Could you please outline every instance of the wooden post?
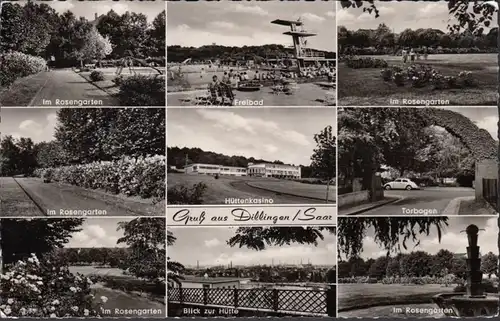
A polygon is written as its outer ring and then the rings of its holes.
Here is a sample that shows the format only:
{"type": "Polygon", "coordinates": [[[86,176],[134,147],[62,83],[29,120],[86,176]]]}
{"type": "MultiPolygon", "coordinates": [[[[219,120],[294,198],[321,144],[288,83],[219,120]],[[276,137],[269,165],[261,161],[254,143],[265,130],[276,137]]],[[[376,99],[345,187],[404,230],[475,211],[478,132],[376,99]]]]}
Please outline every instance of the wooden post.
{"type": "Polygon", "coordinates": [[[238,308],[239,300],[239,289],[235,288],[234,290],[233,288],[234,298],[234,307],[237,308],[238,308]]]}
{"type": "Polygon", "coordinates": [[[335,286],[331,285],[330,288],[326,290],[326,311],[328,316],[331,317],[336,317],[336,306],[337,302],[336,297],[336,291],[335,286]]]}
{"type": "Polygon", "coordinates": [[[273,289],[272,292],[272,303],[273,307],[271,308],[275,311],[278,311],[279,309],[279,293],[278,289],[273,289]]]}
{"type": "Polygon", "coordinates": [[[177,288],[179,289],[179,300],[181,304],[184,302],[183,292],[183,288],[181,287],[177,288]]]}

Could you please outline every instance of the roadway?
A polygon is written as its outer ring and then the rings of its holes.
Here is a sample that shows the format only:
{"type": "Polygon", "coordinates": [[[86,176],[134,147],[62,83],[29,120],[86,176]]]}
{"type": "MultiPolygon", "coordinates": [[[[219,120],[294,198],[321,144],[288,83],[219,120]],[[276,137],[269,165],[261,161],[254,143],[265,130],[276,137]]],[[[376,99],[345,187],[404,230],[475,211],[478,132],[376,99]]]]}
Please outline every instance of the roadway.
{"type": "Polygon", "coordinates": [[[91,84],[71,69],[58,69],[48,72],[45,82],[33,98],[28,106],[56,106],[65,107],[64,103],[62,104],[57,104],[56,100],[69,100],[98,101],[90,106],[119,106],[118,101],[107,93],[91,84]]]}
{"type": "Polygon", "coordinates": [[[89,190],[74,186],[56,183],[43,183],[41,179],[33,178],[22,178],[2,177],[0,180],[0,217],[42,216],[90,216],[165,216],[164,205],[160,204],[153,205],[149,202],[145,200],[128,199],[123,197],[108,194],[101,191],[89,190]],[[78,213],[65,212],[68,210],[78,210],[78,213]]]}
{"type": "Polygon", "coordinates": [[[420,190],[414,190],[410,191],[402,190],[394,190],[384,191],[384,196],[389,197],[399,198],[399,200],[377,208],[360,213],[359,215],[387,216],[392,215],[431,215],[442,214],[447,215],[458,214],[457,204],[459,204],[459,199],[473,198],[475,194],[474,189],[470,188],[454,187],[427,187],[420,190]]]}

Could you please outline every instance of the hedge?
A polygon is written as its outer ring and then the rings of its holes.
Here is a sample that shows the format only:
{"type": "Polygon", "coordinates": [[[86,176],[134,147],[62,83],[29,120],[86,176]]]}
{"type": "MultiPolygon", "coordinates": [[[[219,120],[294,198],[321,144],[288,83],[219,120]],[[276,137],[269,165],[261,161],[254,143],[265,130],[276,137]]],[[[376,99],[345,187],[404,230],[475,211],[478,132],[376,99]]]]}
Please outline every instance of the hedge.
{"type": "Polygon", "coordinates": [[[165,199],[165,167],[166,163],[165,156],[157,155],[156,156],[136,158],[125,157],[116,161],[105,161],[79,165],[74,165],[52,168],[37,169],[33,174],[37,177],[44,177],[54,181],[91,189],[101,189],[114,194],[123,194],[129,196],[139,196],[143,198],[153,198],[159,200],[165,199]]]}

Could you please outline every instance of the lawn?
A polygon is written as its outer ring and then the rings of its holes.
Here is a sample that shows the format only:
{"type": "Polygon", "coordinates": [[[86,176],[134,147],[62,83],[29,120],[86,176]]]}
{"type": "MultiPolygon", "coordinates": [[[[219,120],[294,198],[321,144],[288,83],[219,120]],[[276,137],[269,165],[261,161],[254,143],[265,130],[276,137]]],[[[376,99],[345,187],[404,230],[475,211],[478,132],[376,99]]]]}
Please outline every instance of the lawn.
{"type": "MultiPolygon", "coordinates": [[[[287,204],[322,203],[326,193],[326,186],[301,183],[292,181],[267,178],[233,177],[225,177],[221,176],[219,179],[206,175],[191,175],[171,173],[167,175],[168,188],[181,185],[189,187],[201,182],[208,186],[203,197],[203,204],[224,204],[226,198],[272,198],[275,204],[287,204]],[[314,199],[310,197],[316,197],[319,199],[314,199]]],[[[330,191],[331,200],[335,200],[335,191],[333,187],[330,191]]]]}
{"type": "Polygon", "coordinates": [[[449,293],[453,291],[454,286],[447,287],[440,285],[429,284],[425,285],[380,284],[338,284],[338,312],[345,312],[355,310],[366,309],[383,306],[413,306],[419,304],[432,304],[432,297],[437,294],[442,293],[449,293]]]}
{"type": "Polygon", "coordinates": [[[42,72],[37,74],[18,79],[10,86],[7,88],[0,88],[0,106],[29,106],[33,98],[37,93],[45,84],[50,75],[50,72],[42,72]]]}
{"type": "Polygon", "coordinates": [[[141,280],[129,275],[125,275],[121,269],[115,268],[101,268],[93,266],[70,266],[71,273],[80,273],[88,277],[95,276],[104,277],[104,280],[92,285],[96,303],[101,301],[101,296],[107,297],[108,301],[104,304],[102,313],[106,316],[121,317],[135,317],[139,316],[148,317],[165,317],[165,297],[164,292],[160,295],[152,291],[148,291],[151,287],[147,281],[141,280]],[[137,310],[144,310],[141,315],[138,314],[137,310]],[[116,311],[121,309],[122,312],[116,311]],[[124,311],[129,313],[121,313],[124,311]]]}
{"type": "MultiPolygon", "coordinates": [[[[339,106],[363,106],[367,105],[380,106],[386,106],[391,105],[390,100],[414,99],[435,100],[449,100],[450,104],[460,106],[469,105],[496,106],[497,92],[497,79],[498,75],[497,58],[496,54],[457,54],[455,55],[431,55],[427,61],[418,61],[422,64],[427,64],[434,68],[445,76],[457,76],[462,71],[471,71],[478,86],[474,88],[439,90],[435,90],[430,87],[414,88],[409,86],[399,87],[392,82],[385,82],[381,77],[381,68],[369,68],[353,69],[348,67],[343,63],[339,63],[338,70],[338,88],[339,106]]],[[[375,58],[386,59],[390,65],[403,66],[401,57],[389,56],[376,56],[375,58]]]]}

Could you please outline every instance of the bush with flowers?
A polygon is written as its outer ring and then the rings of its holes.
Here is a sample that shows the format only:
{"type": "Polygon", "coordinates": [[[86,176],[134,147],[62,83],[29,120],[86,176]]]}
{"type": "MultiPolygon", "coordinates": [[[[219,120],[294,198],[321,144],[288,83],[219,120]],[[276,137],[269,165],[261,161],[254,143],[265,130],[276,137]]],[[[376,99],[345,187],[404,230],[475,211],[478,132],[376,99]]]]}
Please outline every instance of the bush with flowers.
{"type": "Polygon", "coordinates": [[[356,69],[365,68],[387,68],[389,64],[385,60],[377,58],[365,57],[349,57],[345,59],[346,65],[350,68],[356,69]]]}
{"type": "Polygon", "coordinates": [[[134,158],[126,157],[116,161],[107,161],[88,163],[90,164],[64,166],[55,168],[47,168],[35,170],[34,175],[37,177],[43,177],[48,172],[52,172],[52,180],[58,182],[65,183],[85,188],[94,189],[101,189],[114,194],[123,194],[129,196],[139,196],[143,198],[153,198],[157,200],[165,199],[165,169],[166,161],[165,156],[159,155],[155,156],[134,158]]]}
{"type": "Polygon", "coordinates": [[[45,60],[43,58],[30,55],[19,52],[13,52],[2,55],[0,65],[0,86],[7,86],[11,84],[18,78],[24,77],[41,72],[45,70],[47,65],[45,60]]]}
{"type": "Polygon", "coordinates": [[[73,275],[67,267],[45,259],[39,260],[34,253],[29,259],[19,261],[10,267],[6,273],[0,275],[1,280],[0,289],[0,310],[6,317],[49,317],[53,318],[60,317],[77,317],[100,316],[102,305],[108,298],[102,297],[99,304],[94,296],[90,287],[93,281],[80,274],[73,275]]]}

